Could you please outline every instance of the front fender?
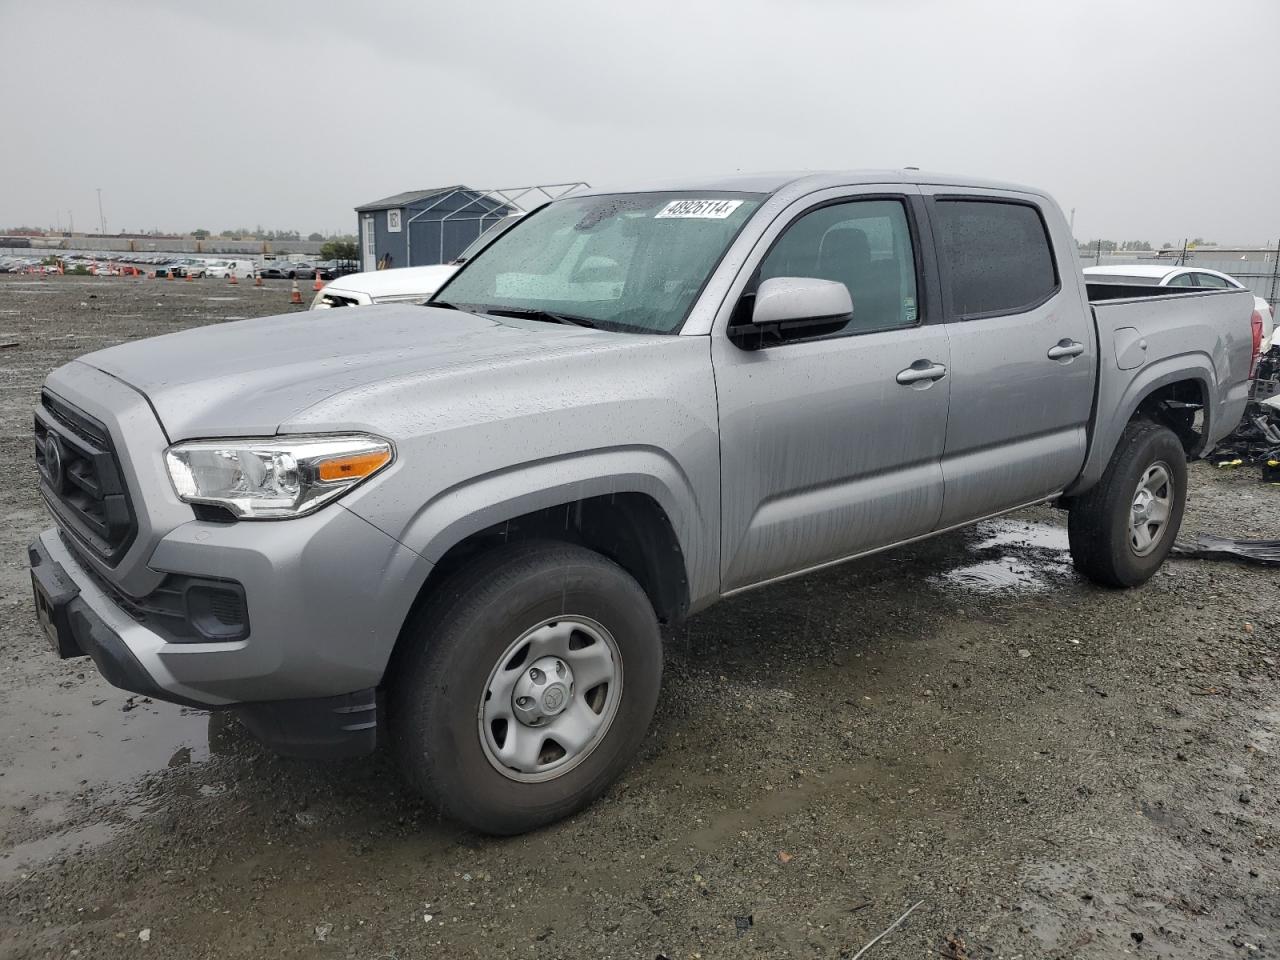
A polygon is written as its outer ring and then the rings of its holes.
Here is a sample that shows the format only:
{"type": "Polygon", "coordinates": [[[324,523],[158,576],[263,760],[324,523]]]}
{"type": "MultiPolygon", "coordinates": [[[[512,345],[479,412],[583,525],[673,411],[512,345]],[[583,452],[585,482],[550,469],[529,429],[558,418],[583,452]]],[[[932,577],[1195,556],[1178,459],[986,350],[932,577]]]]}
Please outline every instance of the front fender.
{"type": "Polygon", "coordinates": [[[593,450],[509,466],[441,490],[412,514],[399,531],[386,531],[433,564],[464,539],[487,528],[522,515],[592,497],[633,492],[651,497],[667,514],[683,553],[691,599],[696,607],[698,600],[716,593],[718,562],[715,504],[702,504],[693,481],[670,455],[656,447],[626,446],[593,450]]]}

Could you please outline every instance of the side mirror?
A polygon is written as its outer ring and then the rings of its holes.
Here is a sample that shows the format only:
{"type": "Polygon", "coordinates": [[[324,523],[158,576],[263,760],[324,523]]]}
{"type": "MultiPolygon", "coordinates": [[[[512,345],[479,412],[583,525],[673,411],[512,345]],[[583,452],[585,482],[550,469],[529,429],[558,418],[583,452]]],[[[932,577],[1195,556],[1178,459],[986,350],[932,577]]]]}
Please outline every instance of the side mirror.
{"type": "Polygon", "coordinates": [[[853,305],[850,293],[844,283],[814,278],[778,277],[764,280],[757,289],[751,320],[754,326],[781,324],[792,321],[846,322],[852,317],[853,305]]]}

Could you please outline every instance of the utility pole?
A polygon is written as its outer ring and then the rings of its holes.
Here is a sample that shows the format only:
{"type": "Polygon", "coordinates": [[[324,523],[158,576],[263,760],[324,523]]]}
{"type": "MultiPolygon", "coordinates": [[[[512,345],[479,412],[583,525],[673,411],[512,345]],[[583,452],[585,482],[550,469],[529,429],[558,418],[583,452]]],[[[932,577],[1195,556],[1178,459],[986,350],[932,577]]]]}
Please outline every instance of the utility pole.
{"type": "Polygon", "coordinates": [[[100,234],[105,235],[105,219],[103,213],[101,194],[101,190],[100,186],[97,190],[97,197],[100,220],[100,234]]]}

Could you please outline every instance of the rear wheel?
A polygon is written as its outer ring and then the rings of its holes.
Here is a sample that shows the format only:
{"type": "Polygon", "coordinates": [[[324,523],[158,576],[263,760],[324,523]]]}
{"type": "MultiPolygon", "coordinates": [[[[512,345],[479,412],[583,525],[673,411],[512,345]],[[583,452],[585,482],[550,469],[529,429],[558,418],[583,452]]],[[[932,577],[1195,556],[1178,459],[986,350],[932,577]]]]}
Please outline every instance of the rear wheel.
{"type": "Polygon", "coordinates": [[[588,805],[612,783],[639,749],[656,707],[662,668],[661,640],[652,606],[638,583],[616,564],[586,548],[542,541],[503,549],[485,556],[449,579],[406,626],[407,648],[392,685],[390,719],[402,769],[411,783],[443,813],[483,833],[516,834],[556,821],[588,805]]]}
{"type": "Polygon", "coordinates": [[[1106,586],[1129,587],[1144,583],[1156,572],[1172,548],[1183,517],[1187,491],[1187,466],[1182,444],[1172,430],[1151,421],[1139,420],[1129,423],[1099,483],[1071,504],[1068,523],[1070,549],[1076,569],[1093,581],[1106,586]]]}

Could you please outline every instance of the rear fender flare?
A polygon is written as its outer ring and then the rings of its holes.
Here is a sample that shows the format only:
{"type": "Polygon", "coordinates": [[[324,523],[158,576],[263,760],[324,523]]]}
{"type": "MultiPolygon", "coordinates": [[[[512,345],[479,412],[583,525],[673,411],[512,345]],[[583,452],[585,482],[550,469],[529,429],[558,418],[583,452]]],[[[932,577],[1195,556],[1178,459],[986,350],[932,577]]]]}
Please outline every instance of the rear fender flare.
{"type": "MultiPolygon", "coordinates": [[[[1114,452],[1124,430],[1144,400],[1156,390],[1173,383],[1190,380],[1198,383],[1205,399],[1203,413],[1205,420],[1203,436],[1211,436],[1212,421],[1218,396],[1216,388],[1216,374],[1212,359],[1207,353],[1195,352],[1162,359],[1140,369],[1117,399],[1107,396],[1105,391],[1099,394],[1087,457],[1079,479],[1064,492],[1069,496],[1084,492],[1100,479],[1114,452]]],[[[1113,369],[1103,371],[1103,382],[1118,372],[1113,369]]],[[[1205,451],[1198,447],[1193,453],[1196,457],[1205,451]]]]}

